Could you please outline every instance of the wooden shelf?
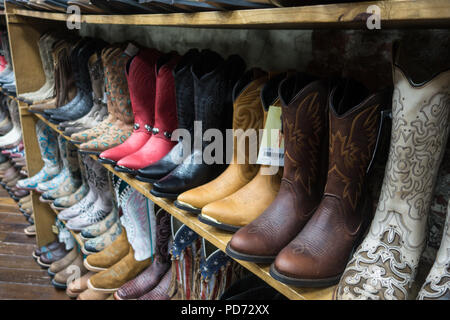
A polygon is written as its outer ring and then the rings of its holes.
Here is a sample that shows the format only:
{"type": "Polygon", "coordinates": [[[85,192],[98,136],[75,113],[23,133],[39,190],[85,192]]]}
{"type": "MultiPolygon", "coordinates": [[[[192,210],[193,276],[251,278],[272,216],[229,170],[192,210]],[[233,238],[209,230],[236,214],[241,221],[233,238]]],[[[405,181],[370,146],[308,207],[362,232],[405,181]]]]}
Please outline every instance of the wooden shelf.
{"type": "MultiPolygon", "coordinates": [[[[207,225],[200,222],[195,215],[189,213],[174,206],[172,201],[154,196],[150,193],[151,185],[137,180],[125,173],[117,172],[111,165],[101,164],[108,170],[126,182],[132,187],[186,225],[202,237],[210,242],[219,249],[225,252],[226,245],[230,241],[232,234],[207,225]]],[[[283,284],[272,278],[269,273],[269,265],[262,265],[236,260],[240,264],[259,277],[281,293],[290,299],[297,300],[328,300],[332,299],[332,294],[336,286],[325,288],[298,288],[283,284]]],[[[61,131],[57,129],[56,125],[51,123],[39,114],[34,115],[47,124],[51,128],[70,141],[69,137],[63,135],[61,131]]],[[[96,160],[99,159],[93,155],[91,157],[96,160]]]]}
{"type": "MultiPolygon", "coordinates": [[[[446,0],[386,0],[351,3],[342,3],[297,7],[208,12],[188,13],[156,14],[121,15],[81,15],[81,22],[93,24],[144,25],[167,26],[205,27],[220,28],[277,28],[281,29],[290,28],[300,29],[319,28],[366,28],[367,14],[367,8],[372,5],[376,5],[380,8],[381,28],[418,26],[433,27],[450,25],[450,2],[446,0]]],[[[66,21],[69,15],[61,13],[54,13],[26,10],[13,7],[7,11],[9,22],[21,22],[21,18],[26,17],[60,21],[66,21]]]]}

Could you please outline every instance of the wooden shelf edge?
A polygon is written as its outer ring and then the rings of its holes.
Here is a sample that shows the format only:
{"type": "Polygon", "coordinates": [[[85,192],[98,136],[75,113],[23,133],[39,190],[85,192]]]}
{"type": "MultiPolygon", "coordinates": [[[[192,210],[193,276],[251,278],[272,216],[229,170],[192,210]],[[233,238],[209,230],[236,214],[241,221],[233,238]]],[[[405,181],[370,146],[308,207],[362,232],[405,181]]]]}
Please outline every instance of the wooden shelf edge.
{"type": "MultiPolygon", "coordinates": [[[[220,230],[202,223],[198,221],[196,216],[174,206],[172,202],[167,199],[156,197],[150,193],[151,185],[137,180],[125,173],[117,172],[111,165],[101,164],[109,171],[126,182],[132,187],[180,221],[186,225],[202,237],[224,252],[227,244],[231,238],[232,234],[220,230]]],[[[241,265],[259,277],[288,298],[294,300],[331,300],[335,286],[324,288],[298,288],[283,284],[272,278],[269,273],[269,265],[261,265],[234,259],[241,265]]],[[[39,114],[33,114],[38,118],[47,124],[51,128],[66,139],[70,141],[69,137],[63,135],[61,131],[57,129],[56,125],[49,122],[39,114]]],[[[98,160],[98,156],[90,155],[93,159],[98,160]]]]}
{"type": "MultiPolygon", "coordinates": [[[[396,0],[394,1],[372,1],[352,3],[343,3],[297,7],[242,10],[189,13],[120,15],[81,15],[81,22],[95,24],[142,25],[232,28],[293,28],[340,27],[344,28],[349,27],[366,28],[366,22],[368,17],[367,10],[370,5],[377,5],[380,9],[382,27],[391,27],[426,25],[441,25],[450,23],[450,3],[445,0],[396,0]]],[[[8,17],[19,16],[60,21],[66,21],[70,15],[62,13],[53,13],[13,8],[7,13],[8,17]]]]}

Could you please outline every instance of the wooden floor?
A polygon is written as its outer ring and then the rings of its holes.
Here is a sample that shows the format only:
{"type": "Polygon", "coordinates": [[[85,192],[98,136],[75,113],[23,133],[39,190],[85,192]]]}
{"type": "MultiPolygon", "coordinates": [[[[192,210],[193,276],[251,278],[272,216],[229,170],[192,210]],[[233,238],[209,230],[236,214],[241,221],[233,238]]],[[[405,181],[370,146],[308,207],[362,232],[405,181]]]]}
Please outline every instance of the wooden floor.
{"type": "Polygon", "coordinates": [[[23,229],[29,225],[24,216],[21,214],[15,201],[11,199],[6,191],[0,187],[0,299],[11,299],[32,300],[36,299],[47,300],[55,300],[68,299],[63,290],[56,290],[50,283],[51,279],[47,273],[47,269],[42,269],[35,261],[32,256],[32,252],[35,248],[35,237],[29,237],[24,234],[23,229]]]}

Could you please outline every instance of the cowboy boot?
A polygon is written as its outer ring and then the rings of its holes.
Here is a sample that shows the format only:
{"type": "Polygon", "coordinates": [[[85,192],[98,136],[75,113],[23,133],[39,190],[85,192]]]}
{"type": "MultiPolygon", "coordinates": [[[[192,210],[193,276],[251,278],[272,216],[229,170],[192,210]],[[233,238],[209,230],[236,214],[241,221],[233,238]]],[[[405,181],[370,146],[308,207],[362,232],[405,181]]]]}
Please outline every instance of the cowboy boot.
{"type": "Polygon", "coordinates": [[[167,55],[161,56],[157,61],[155,66],[156,80],[154,110],[154,124],[152,130],[152,135],[148,135],[149,138],[144,145],[133,153],[120,159],[115,167],[117,171],[136,174],[136,170],[147,166],[159,160],[169,152],[175,144],[171,139],[172,132],[177,128],[176,107],[176,102],[173,70],[180,58],[179,54],[173,53],[167,55]]]}
{"type": "Polygon", "coordinates": [[[80,145],[80,151],[87,153],[98,154],[103,151],[124,142],[131,134],[134,121],[131,106],[131,102],[129,98],[129,92],[124,69],[130,57],[123,49],[117,48],[109,55],[104,58],[105,76],[107,79],[107,91],[110,93],[108,97],[108,102],[113,104],[114,122],[107,129],[94,139],[80,145]]]}
{"type": "Polygon", "coordinates": [[[441,244],[436,256],[436,259],[417,297],[418,300],[450,300],[450,227],[450,202],[447,203],[447,216],[442,237],[441,244]]]}
{"type": "Polygon", "coordinates": [[[98,122],[96,119],[99,112],[104,108],[106,109],[106,106],[103,102],[104,95],[105,91],[104,76],[103,66],[102,64],[101,55],[95,52],[90,58],[88,64],[90,79],[92,85],[93,99],[93,106],[90,112],[83,117],[77,120],[65,122],[61,122],[59,126],[63,131],[64,129],[64,134],[70,136],[74,133],[72,127],[80,127],[85,129],[78,130],[80,131],[88,129],[94,127],[98,122]]]}
{"type": "MultiPolygon", "coordinates": [[[[266,209],[258,212],[258,216],[249,216],[242,214],[244,206],[235,207],[235,201],[224,202],[220,207],[225,214],[216,218],[219,222],[242,227],[232,238],[227,247],[227,252],[232,258],[261,263],[269,263],[274,260],[279,251],[285,246],[296,236],[319,203],[322,193],[324,180],[321,176],[321,170],[327,157],[324,145],[328,146],[327,135],[327,101],[329,94],[329,84],[325,81],[314,81],[310,76],[299,73],[284,80],[280,85],[278,90],[282,107],[282,125],[284,132],[285,150],[283,178],[278,186],[279,192],[270,198],[274,201],[266,205],[266,209]],[[225,204],[234,205],[228,210],[225,204]]],[[[241,200],[244,204],[248,203],[243,192],[241,200]]],[[[274,177],[270,175],[261,175],[267,179],[274,177]]],[[[208,212],[209,208],[205,206],[204,211],[208,212]]],[[[245,191],[243,187],[239,192],[245,191]]]]}
{"type": "Polygon", "coordinates": [[[449,130],[449,112],[448,103],[449,99],[450,71],[442,72],[417,85],[395,61],[393,68],[394,90],[392,101],[392,115],[393,119],[390,150],[381,193],[375,215],[368,233],[348,264],[339,284],[336,294],[336,299],[410,299],[411,289],[416,275],[420,257],[426,242],[426,230],[427,218],[430,208],[432,192],[436,179],[439,165],[442,160],[449,130]]]}
{"type": "Polygon", "coordinates": [[[134,253],[135,253],[132,246],[130,247],[129,253],[121,260],[106,270],[102,271],[91,277],[88,281],[88,288],[97,291],[105,293],[113,293],[119,289],[123,284],[139,275],[141,272],[151,264],[151,257],[141,261],[136,260],[134,253]]]}
{"type": "MultiPolygon", "coordinates": [[[[283,170],[275,166],[261,165],[255,177],[247,184],[232,194],[224,198],[208,204],[202,208],[199,218],[201,222],[208,224],[227,231],[234,231],[246,225],[258,217],[274,200],[279,190],[283,170]],[[245,215],[241,214],[245,211],[245,215]]],[[[268,111],[270,106],[279,106],[278,89],[280,83],[286,76],[286,74],[279,74],[268,81],[261,90],[261,101],[263,116],[262,123],[265,123],[268,111]]]]}
{"type": "Polygon", "coordinates": [[[65,221],[69,220],[77,216],[86,211],[88,212],[98,198],[98,192],[95,187],[95,181],[96,177],[95,173],[92,168],[95,162],[90,156],[86,155],[81,155],[82,162],[85,166],[86,178],[89,191],[86,196],[77,203],[70,207],[61,211],[58,215],[58,219],[65,221]]]}
{"type": "Polygon", "coordinates": [[[60,123],[59,116],[64,114],[73,112],[73,110],[77,110],[76,106],[80,103],[86,103],[89,109],[92,105],[92,97],[82,89],[83,85],[80,85],[81,76],[80,71],[87,67],[87,62],[83,69],[79,63],[79,56],[84,49],[89,51],[92,47],[93,43],[87,39],[83,38],[70,48],[70,52],[68,56],[69,61],[64,70],[63,77],[70,79],[70,84],[71,88],[75,93],[74,97],[64,104],[54,109],[45,110],[43,116],[53,123],[60,123]]]}
{"type": "Polygon", "coordinates": [[[103,250],[97,253],[87,256],[84,262],[84,266],[89,270],[95,272],[100,272],[106,270],[114,265],[127,255],[129,252],[131,247],[127,239],[126,231],[124,228],[119,236],[112,244],[108,246],[103,250]]]}
{"type": "Polygon", "coordinates": [[[82,179],[81,186],[74,192],[68,195],[61,197],[56,198],[51,204],[51,207],[56,210],[59,211],[69,208],[79,202],[88,194],[89,190],[89,188],[85,180],[83,175],[82,174],[82,179]]]}
{"type": "Polygon", "coordinates": [[[96,273],[89,271],[81,277],[76,279],[71,282],[67,284],[66,295],[67,295],[71,298],[76,298],[82,293],[89,288],[87,286],[87,280],[96,273]]]}
{"type": "MultiPolygon", "coordinates": [[[[194,80],[195,96],[195,118],[202,122],[202,135],[207,129],[214,128],[220,130],[223,134],[231,122],[232,116],[232,89],[237,80],[241,77],[245,69],[245,63],[239,56],[233,55],[226,60],[222,59],[218,54],[204,49],[200,62],[192,67],[194,80]]],[[[154,196],[167,198],[176,199],[179,194],[187,190],[204,184],[220,175],[224,170],[223,159],[219,159],[219,163],[207,164],[203,159],[203,151],[208,148],[209,143],[202,141],[202,146],[195,148],[191,155],[184,159],[182,163],[169,174],[154,184],[151,192],[154,196]]]]}
{"type": "MultiPolygon", "coordinates": [[[[198,49],[191,49],[180,60],[174,70],[175,87],[177,111],[178,129],[186,131],[193,137],[194,119],[195,113],[193,76],[191,70],[192,65],[198,61],[200,55],[198,49]]],[[[165,176],[178,166],[185,157],[190,153],[184,150],[182,136],[179,141],[171,150],[168,154],[158,161],[147,167],[137,170],[138,174],[136,178],[141,181],[153,183],[165,176]]],[[[189,145],[193,144],[192,140],[189,145]]]]}
{"type": "Polygon", "coordinates": [[[169,300],[171,299],[171,295],[169,295],[170,289],[173,284],[172,280],[173,276],[172,274],[173,272],[172,268],[169,268],[165,273],[159,282],[156,287],[155,287],[151,290],[137,299],[138,300],[169,300]]]}
{"type": "MultiPolygon", "coordinates": [[[[64,141],[64,145],[59,145],[67,150],[64,151],[66,156],[64,160],[64,153],[62,153],[63,165],[65,165],[68,169],[66,178],[59,184],[53,189],[48,190],[41,195],[40,200],[44,202],[52,202],[56,199],[71,195],[76,192],[79,187],[81,186],[82,182],[79,164],[77,148],[72,144],[70,142],[64,141]]],[[[42,189],[39,183],[38,188],[42,189]]]]}
{"type": "Polygon", "coordinates": [[[16,145],[20,142],[22,138],[22,134],[18,103],[12,99],[8,100],[8,106],[10,117],[11,115],[11,120],[13,124],[13,128],[9,132],[4,135],[0,137],[0,148],[4,148],[12,145],[16,145]]]}
{"type": "Polygon", "coordinates": [[[36,124],[36,133],[42,158],[44,165],[38,173],[32,177],[18,181],[17,186],[20,188],[30,190],[35,189],[39,183],[49,181],[58,175],[61,171],[60,164],[60,154],[58,151],[57,134],[52,130],[42,121],[38,121],[36,124]]]}
{"type": "Polygon", "coordinates": [[[79,253],[75,259],[71,262],[69,266],[55,274],[55,275],[51,282],[53,286],[59,289],[67,289],[67,283],[72,276],[77,275],[82,276],[89,271],[84,267],[83,262],[83,256],[79,253]]]}
{"type": "Polygon", "coordinates": [[[111,46],[104,49],[101,56],[104,75],[104,95],[106,98],[107,111],[108,115],[100,124],[93,128],[81,131],[76,133],[71,136],[72,142],[79,144],[85,143],[98,137],[102,134],[109,131],[113,124],[116,120],[115,107],[110,95],[109,88],[111,88],[107,75],[110,75],[109,71],[105,70],[105,63],[108,57],[117,50],[121,50],[115,46],[111,46]]]}
{"type": "Polygon", "coordinates": [[[93,54],[96,54],[106,44],[101,41],[93,40],[88,42],[77,52],[76,61],[74,65],[78,65],[78,70],[74,73],[76,85],[81,95],[81,98],[75,106],[66,111],[61,110],[55,111],[52,115],[50,120],[54,120],[56,122],[75,120],[85,116],[91,110],[93,103],[92,85],[90,79],[88,63],[93,54]]]}
{"type": "Polygon", "coordinates": [[[61,271],[71,264],[72,261],[79,255],[77,246],[76,248],[75,246],[68,254],[61,259],[57,261],[53,262],[47,270],[47,273],[52,277],[57,273],[61,271]]]}
{"type": "MultiPolygon", "coordinates": [[[[187,191],[179,195],[174,204],[179,208],[195,213],[200,213],[202,208],[208,204],[224,198],[232,194],[247,184],[257,173],[258,169],[258,165],[249,163],[251,150],[256,154],[256,147],[257,141],[252,141],[248,138],[248,147],[241,143],[246,143],[244,134],[238,138],[235,134],[234,136],[233,147],[233,157],[231,162],[225,171],[216,179],[201,186],[187,191]],[[244,155],[244,162],[238,162],[238,157],[244,155]]],[[[234,110],[233,115],[233,131],[240,130],[244,131],[249,130],[254,134],[263,126],[263,110],[261,104],[260,94],[263,86],[267,80],[267,76],[262,70],[256,69],[250,69],[236,84],[233,91],[234,110]]],[[[257,134],[253,136],[257,139],[257,134]]]]}
{"type": "Polygon", "coordinates": [[[87,255],[102,251],[103,250],[114,242],[122,232],[122,226],[119,221],[116,221],[107,231],[95,238],[87,240],[82,248],[82,252],[87,255]]]}
{"type": "Polygon", "coordinates": [[[170,215],[161,208],[156,215],[156,249],[154,259],[151,265],[138,276],[121,286],[118,291],[114,293],[114,298],[117,300],[123,300],[136,299],[153,289],[157,286],[166,272],[170,269],[171,263],[168,251],[168,246],[171,233],[170,215]]]}
{"type": "Polygon", "coordinates": [[[27,100],[31,100],[27,102],[41,101],[52,98],[54,94],[55,81],[53,69],[54,64],[52,52],[52,45],[60,39],[54,34],[51,33],[43,35],[39,41],[39,50],[41,58],[46,81],[42,87],[37,91],[20,95],[20,98],[27,100]]]}
{"type": "Polygon", "coordinates": [[[99,162],[115,165],[121,159],[128,155],[130,155],[142,148],[151,137],[155,121],[155,111],[156,81],[157,77],[156,70],[156,63],[161,54],[157,49],[141,49],[139,53],[128,61],[125,71],[130,92],[131,106],[133,111],[135,124],[132,135],[122,144],[101,153],[99,157],[99,162]]]}
{"type": "Polygon", "coordinates": [[[113,206],[112,201],[112,196],[108,180],[107,171],[102,165],[94,161],[92,168],[92,171],[95,175],[95,188],[98,193],[98,198],[90,208],[75,217],[70,219],[66,224],[67,228],[74,231],[80,231],[84,228],[88,226],[98,222],[104,219],[111,211],[113,206]]]}
{"type": "Polygon", "coordinates": [[[111,228],[119,219],[118,210],[114,206],[112,210],[102,221],[99,222],[82,229],[80,233],[80,235],[83,240],[87,240],[98,237],[99,236],[103,234],[111,228]]]}
{"type": "Polygon", "coordinates": [[[366,187],[367,183],[366,174],[369,170],[369,165],[374,154],[381,111],[390,107],[391,91],[387,90],[365,97],[364,88],[355,83],[343,82],[333,89],[330,95],[329,103],[330,115],[330,133],[328,175],[323,197],[317,209],[298,235],[278,254],[270,270],[271,276],[284,283],[299,286],[311,286],[316,287],[333,285],[338,282],[352,253],[359,244],[370,222],[372,215],[372,203],[370,195],[366,187]]]}

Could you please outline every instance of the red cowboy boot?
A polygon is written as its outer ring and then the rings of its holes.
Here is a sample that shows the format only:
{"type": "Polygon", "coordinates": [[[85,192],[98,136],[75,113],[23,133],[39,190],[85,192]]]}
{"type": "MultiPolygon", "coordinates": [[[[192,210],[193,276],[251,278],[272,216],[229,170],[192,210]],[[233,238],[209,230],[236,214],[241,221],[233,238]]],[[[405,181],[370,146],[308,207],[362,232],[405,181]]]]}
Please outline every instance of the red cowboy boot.
{"type": "Polygon", "coordinates": [[[138,54],[127,63],[126,69],[126,73],[131,102],[135,121],[133,133],[125,142],[117,146],[102,152],[99,157],[99,162],[115,165],[121,159],[139,150],[150,139],[155,120],[156,73],[156,63],[161,54],[157,49],[142,49],[138,54]]]}
{"type": "Polygon", "coordinates": [[[171,134],[178,126],[176,106],[175,85],[173,70],[181,57],[176,53],[172,52],[159,58],[156,67],[156,86],[155,109],[155,122],[152,130],[153,134],[143,147],[136,152],[118,161],[115,170],[132,174],[136,174],[138,169],[145,167],[159,160],[164,156],[172,149],[176,142],[171,140],[171,134]]]}

